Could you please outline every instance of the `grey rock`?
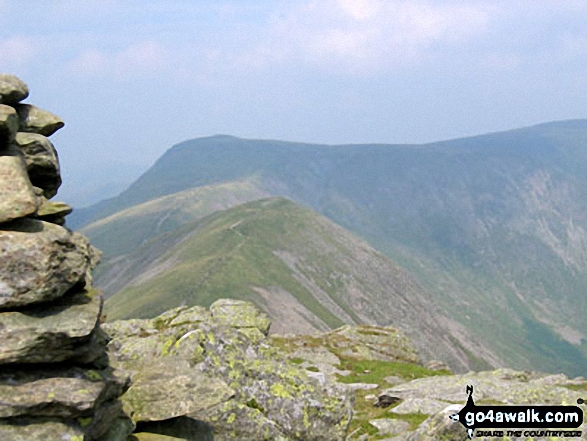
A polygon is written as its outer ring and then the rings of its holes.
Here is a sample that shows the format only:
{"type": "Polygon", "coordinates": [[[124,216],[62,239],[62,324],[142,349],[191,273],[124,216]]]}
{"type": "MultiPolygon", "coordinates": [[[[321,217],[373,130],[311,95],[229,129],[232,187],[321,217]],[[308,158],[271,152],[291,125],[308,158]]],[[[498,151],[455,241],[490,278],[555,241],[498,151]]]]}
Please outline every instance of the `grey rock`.
{"type": "Polygon", "coordinates": [[[52,304],[27,309],[26,312],[10,311],[0,313],[0,364],[17,363],[21,364],[42,363],[54,363],[70,360],[89,364],[103,356],[106,342],[97,326],[101,311],[102,303],[102,295],[96,290],[85,290],[78,293],[62,297],[52,304]]]}
{"type": "Polygon", "coordinates": [[[366,390],[375,389],[379,387],[379,385],[378,384],[368,383],[348,383],[347,386],[348,387],[352,390],[366,390]]]}
{"type": "Polygon", "coordinates": [[[325,335],[333,347],[336,347],[340,355],[348,357],[366,360],[399,361],[413,363],[421,363],[413,345],[403,332],[392,327],[360,326],[353,327],[346,325],[331,332],[325,335]]]}
{"type": "Polygon", "coordinates": [[[415,413],[430,414],[434,414],[444,409],[450,405],[450,403],[424,398],[414,398],[412,399],[407,399],[391,410],[392,413],[401,414],[410,414],[415,413]]]}
{"type": "Polygon", "coordinates": [[[26,165],[22,154],[14,146],[10,146],[7,150],[0,152],[0,223],[27,216],[34,213],[38,207],[38,202],[26,170],[26,165]]]}
{"type": "Polygon", "coordinates": [[[134,430],[136,426],[132,422],[128,416],[121,411],[117,417],[110,422],[110,426],[106,432],[100,437],[98,441],[127,441],[129,437],[134,430]]]}
{"type": "Polygon", "coordinates": [[[234,440],[245,441],[292,441],[295,439],[313,439],[315,438],[290,437],[286,435],[285,430],[269,418],[260,410],[255,408],[250,405],[242,404],[235,401],[230,401],[199,415],[211,424],[214,430],[214,441],[230,441],[234,440]]]}
{"type": "Polygon", "coordinates": [[[0,231],[0,246],[2,250],[0,257],[0,308],[10,308],[53,300],[62,296],[75,285],[84,282],[87,274],[97,263],[96,251],[89,244],[85,238],[78,233],[73,233],[60,226],[34,219],[20,219],[4,225],[4,229],[0,231]]]}
{"type": "Polygon", "coordinates": [[[27,98],[29,94],[29,90],[27,85],[14,75],[6,74],[0,74],[0,104],[15,104],[27,98]]]}
{"type": "Polygon", "coordinates": [[[70,422],[53,419],[18,419],[7,421],[0,421],[0,439],[14,441],[80,441],[84,440],[84,431],[80,425],[70,422]]]}
{"type": "Polygon", "coordinates": [[[14,140],[17,131],[19,127],[19,119],[17,113],[15,109],[11,107],[6,105],[0,104],[0,150],[2,149],[2,145],[9,143],[14,140]]]}
{"type": "Polygon", "coordinates": [[[211,313],[215,322],[228,325],[232,327],[241,328],[256,328],[265,335],[269,333],[270,321],[267,315],[256,308],[252,303],[244,301],[231,299],[220,299],[212,304],[210,308],[211,313]]]}
{"type": "MultiPolygon", "coordinates": [[[[190,397],[178,393],[181,398],[169,405],[174,414],[182,413],[185,408],[194,407],[186,416],[211,425],[214,430],[214,440],[291,440],[295,439],[333,441],[344,437],[352,416],[352,392],[345,386],[335,384],[325,378],[317,379],[311,378],[303,367],[288,363],[286,355],[269,344],[270,340],[265,334],[269,327],[268,319],[247,302],[229,301],[216,303],[210,315],[200,307],[190,308],[177,308],[151,320],[132,320],[107,323],[103,326],[112,338],[108,346],[110,359],[117,368],[132,372],[134,380],[142,382],[139,398],[128,399],[138,389],[133,385],[123,397],[126,410],[145,402],[142,393],[152,394],[146,402],[169,401],[170,381],[176,381],[179,386],[196,370],[211,385],[215,381],[232,391],[232,397],[210,392],[192,393],[190,397]],[[213,405],[205,405],[208,395],[225,396],[213,405]],[[158,375],[149,374],[156,364],[158,375]],[[190,400],[202,400],[200,404],[189,404],[190,400]],[[149,385],[161,379],[161,385],[149,385]],[[168,375],[179,380],[170,380],[168,375]]],[[[162,414],[160,410],[150,410],[152,418],[169,418],[171,414],[162,414]]],[[[198,384],[194,390],[203,390],[198,384]]]]}
{"type": "Polygon", "coordinates": [[[50,136],[64,126],[64,122],[57,116],[50,112],[28,104],[19,104],[15,106],[20,119],[20,131],[36,133],[46,136],[50,136]]]}
{"type": "Polygon", "coordinates": [[[406,422],[401,420],[386,418],[379,419],[371,420],[368,422],[379,430],[379,435],[393,435],[400,434],[405,432],[409,429],[410,425],[406,422]]]}
{"type": "Polygon", "coordinates": [[[33,185],[42,189],[45,197],[49,199],[56,195],[57,191],[61,184],[60,167],[57,153],[53,145],[48,138],[37,133],[18,132],[15,138],[15,142],[24,154],[28,174],[33,185]]]}
{"type": "Polygon", "coordinates": [[[210,377],[195,369],[191,369],[188,362],[177,357],[167,357],[158,360],[154,360],[134,375],[132,385],[122,398],[124,410],[134,422],[141,421],[159,421],[195,413],[224,402],[228,400],[234,395],[234,391],[228,387],[224,381],[210,377]]]}
{"type": "Polygon", "coordinates": [[[438,371],[446,371],[450,372],[450,367],[445,363],[441,361],[437,360],[429,360],[425,365],[425,367],[431,370],[438,371]]]}
{"type": "Polygon", "coordinates": [[[549,384],[543,380],[547,375],[534,372],[522,372],[509,369],[499,369],[494,371],[472,372],[461,375],[437,376],[418,379],[402,384],[394,386],[383,393],[398,396],[405,400],[413,398],[424,398],[436,400],[465,403],[466,399],[466,385],[474,385],[474,398],[477,403],[487,400],[509,404],[530,404],[538,402],[542,404],[551,404],[572,403],[576,402],[576,393],[565,387],[565,383],[562,379],[559,385],[549,384]]]}
{"type": "Polygon", "coordinates": [[[469,440],[467,432],[460,423],[452,421],[449,417],[449,415],[460,410],[463,405],[453,405],[432,416],[426,420],[412,433],[407,437],[407,441],[430,441],[445,440],[464,441],[469,440]]]}
{"type": "Polygon", "coordinates": [[[84,369],[77,367],[47,367],[41,370],[32,368],[27,369],[23,368],[0,373],[0,418],[31,417],[46,417],[75,418],[92,416],[95,408],[106,401],[117,397],[123,393],[128,386],[124,379],[114,376],[110,370],[100,370],[84,369]]]}
{"type": "Polygon", "coordinates": [[[141,423],[137,433],[133,433],[132,441],[190,441],[194,440],[201,441],[214,441],[215,439],[212,427],[205,422],[185,416],[168,420],[145,423],[141,423]]]}
{"type": "Polygon", "coordinates": [[[62,202],[48,201],[45,199],[39,204],[39,208],[36,215],[36,218],[43,221],[56,224],[62,226],[65,224],[65,217],[73,211],[72,207],[67,204],[62,202]]]}

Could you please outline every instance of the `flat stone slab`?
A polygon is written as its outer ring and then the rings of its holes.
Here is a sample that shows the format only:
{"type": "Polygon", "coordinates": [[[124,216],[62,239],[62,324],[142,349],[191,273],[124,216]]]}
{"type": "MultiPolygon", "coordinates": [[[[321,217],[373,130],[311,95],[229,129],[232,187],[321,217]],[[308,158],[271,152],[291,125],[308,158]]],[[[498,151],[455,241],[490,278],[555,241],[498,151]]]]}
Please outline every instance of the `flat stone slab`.
{"type": "Polygon", "coordinates": [[[62,296],[75,285],[85,280],[86,275],[96,264],[93,248],[81,234],[75,233],[55,224],[31,219],[20,219],[4,225],[0,233],[0,247],[3,251],[0,255],[0,309],[13,308],[54,300],[62,296]]]}
{"type": "Polygon", "coordinates": [[[37,198],[34,192],[33,187],[27,173],[24,159],[21,153],[15,148],[11,148],[0,153],[0,223],[27,216],[33,213],[37,210],[37,198]]]}
{"type": "Polygon", "coordinates": [[[79,367],[67,367],[69,368],[19,369],[0,373],[0,418],[31,417],[55,417],[72,418],[91,416],[95,408],[107,400],[117,398],[129,387],[125,379],[114,376],[110,370],[99,370],[83,369],[79,367]]]}
{"type": "Polygon", "coordinates": [[[0,74],[0,104],[15,104],[27,98],[29,94],[28,86],[16,76],[8,74],[0,74]]]}
{"type": "Polygon", "coordinates": [[[41,220],[63,226],[65,222],[65,217],[73,212],[73,208],[67,204],[62,202],[47,201],[45,200],[38,209],[36,217],[41,220]]]}
{"type": "Polygon", "coordinates": [[[64,122],[56,115],[50,112],[29,104],[19,104],[15,106],[20,119],[20,131],[35,133],[46,136],[50,136],[64,126],[64,122]]]}
{"type": "Polygon", "coordinates": [[[102,307],[102,294],[95,290],[85,291],[63,297],[53,304],[27,309],[26,312],[12,311],[0,313],[0,364],[17,363],[21,364],[40,363],[55,363],[71,359],[90,362],[98,358],[103,354],[96,350],[107,342],[101,341],[97,327],[102,307]]]}

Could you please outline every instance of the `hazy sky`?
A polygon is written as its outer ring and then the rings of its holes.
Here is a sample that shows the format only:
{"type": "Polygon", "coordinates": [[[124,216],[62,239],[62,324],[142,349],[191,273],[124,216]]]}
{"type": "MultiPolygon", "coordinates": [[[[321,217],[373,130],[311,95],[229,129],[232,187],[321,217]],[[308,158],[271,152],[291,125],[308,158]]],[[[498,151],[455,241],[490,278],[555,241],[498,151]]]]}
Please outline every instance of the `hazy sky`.
{"type": "Polygon", "coordinates": [[[60,115],[67,125],[52,138],[60,154],[65,183],[57,198],[80,206],[92,201],[101,183],[111,185],[110,192],[136,177],[172,145],[186,139],[220,133],[248,137],[324,143],[425,142],[513,128],[553,120],[587,117],[587,0],[430,1],[328,0],[247,1],[199,0],[182,1],[114,0],[0,0],[0,70],[20,76],[32,88],[29,101],[60,115]]]}

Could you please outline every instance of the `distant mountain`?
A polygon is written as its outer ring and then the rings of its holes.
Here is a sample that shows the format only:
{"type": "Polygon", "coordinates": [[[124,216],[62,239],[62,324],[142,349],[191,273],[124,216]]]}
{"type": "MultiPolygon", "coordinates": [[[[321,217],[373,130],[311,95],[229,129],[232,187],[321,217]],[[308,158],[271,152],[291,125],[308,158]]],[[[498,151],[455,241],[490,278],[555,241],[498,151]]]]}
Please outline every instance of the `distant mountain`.
{"type": "MultiPolygon", "coordinates": [[[[498,354],[498,362],[515,367],[583,374],[587,368],[587,295],[587,120],[550,123],[512,131],[422,145],[357,145],[327,146],[241,139],[227,136],[204,137],[174,146],[122,195],[79,212],[77,222],[97,244],[91,230],[97,228],[95,222],[140,204],[194,189],[248,185],[252,193],[287,197],[317,211],[363,238],[410,272],[439,308],[466,329],[471,339],[483,340],[489,353],[498,354]]],[[[112,256],[125,254],[127,247],[116,247],[116,233],[106,227],[101,245],[112,256]]],[[[209,211],[194,210],[187,218],[197,218],[209,211]]],[[[132,246],[138,246],[145,238],[139,237],[132,246]]],[[[161,220],[165,210],[153,217],[161,220]]]]}
{"type": "Polygon", "coordinates": [[[220,298],[227,297],[250,300],[265,309],[272,318],[272,333],[307,333],[335,328],[347,324],[394,324],[402,328],[413,340],[425,356],[446,359],[456,368],[470,367],[471,361],[461,345],[466,345],[472,352],[482,348],[468,338],[458,345],[453,342],[459,339],[444,330],[460,327],[441,313],[429,300],[429,295],[413,281],[407,273],[369,245],[327,219],[290,201],[279,198],[270,198],[244,204],[209,216],[151,240],[120,259],[110,259],[96,281],[111,295],[106,302],[106,311],[109,319],[156,316],[167,309],[181,305],[209,305],[220,298]]]}

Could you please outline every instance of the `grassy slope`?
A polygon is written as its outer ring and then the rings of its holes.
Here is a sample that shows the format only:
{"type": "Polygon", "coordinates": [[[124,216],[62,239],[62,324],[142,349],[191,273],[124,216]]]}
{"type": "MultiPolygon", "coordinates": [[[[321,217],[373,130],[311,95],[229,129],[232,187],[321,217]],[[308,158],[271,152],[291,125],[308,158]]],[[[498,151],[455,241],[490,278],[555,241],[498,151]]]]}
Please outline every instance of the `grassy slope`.
{"type": "Polygon", "coordinates": [[[286,332],[299,332],[294,314],[297,306],[303,306],[308,321],[317,329],[331,329],[346,323],[376,323],[382,325],[392,324],[405,330],[422,350],[424,355],[447,359],[458,369],[469,365],[464,351],[455,347],[439,324],[441,314],[428,302],[428,296],[406,273],[368,245],[325,218],[288,200],[273,198],[245,204],[214,214],[171,233],[161,235],[124,257],[125,269],[111,262],[101,276],[109,280],[122,272],[128,276],[115,291],[119,291],[106,301],[106,310],[109,319],[136,317],[152,317],[179,305],[209,305],[219,298],[229,297],[250,300],[270,312],[275,324],[286,332]],[[269,298],[261,295],[259,289],[269,293],[269,298]]]}
{"type": "Polygon", "coordinates": [[[96,208],[102,215],[153,197],[196,186],[241,180],[254,174],[264,190],[274,195],[285,195],[311,207],[367,239],[373,245],[409,269],[434,296],[435,302],[514,366],[580,373],[586,368],[585,345],[579,344],[587,335],[587,324],[583,319],[587,304],[583,291],[587,281],[587,149],[587,122],[569,121],[507,132],[420,146],[316,146],[267,141],[255,141],[226,137],[215,137],[185,142],[169,150],[154,167],[117,199],[96,208]]]}

